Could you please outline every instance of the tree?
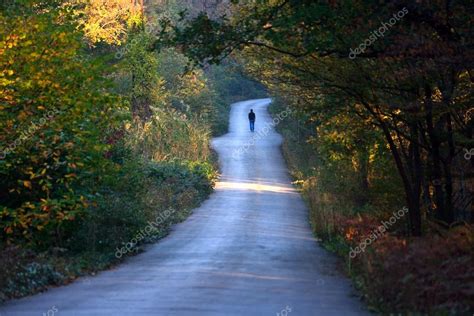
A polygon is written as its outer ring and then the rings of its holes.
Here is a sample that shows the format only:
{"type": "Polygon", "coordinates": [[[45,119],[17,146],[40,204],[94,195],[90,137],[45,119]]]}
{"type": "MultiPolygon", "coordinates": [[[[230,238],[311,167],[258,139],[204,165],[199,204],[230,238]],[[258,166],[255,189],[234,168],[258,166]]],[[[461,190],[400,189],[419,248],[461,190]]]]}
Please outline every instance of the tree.
{"type": "Polygon", "coordinates": [[[121,108],[120,102],[110,93],[108,81],[102,76],[101,64],[89,59],[83,52],[82,36],[68,11],[54,1],[34,5],[35,1],[27,1],[0,12],[0,121],[0,146],[1,150],[0,171],[2,175],[0,181],[0,215],[2,232],[1,240],[11,242],[25,241],[39,245],[53,243],[60,246],[69,223],[80,217],[87,206],[94,199],[90,195],[96,181],[111,165],[103,156],[108,147],[104,142],[106,133],[117,124],[116,114],[121,108]]]}
{"type": "MultiPolygon", "coordinates": [[[[288,76],[286,82],[294,82],[293,87],[303,93],[310,88],[317,94],[332,95],[344,100],[339,106],[348,106],[361,116],[370,118],[369,124],[377,126],[384,135],[403,183],[409,211],[411,232],[414,236],[422,233],[422,211],[448,225],[461,217],[454,204],[455,189],[472,185],[472,170],[465,173],[462,184],[455,164],[462,160],[463,149],[472,147],[472,118],[466,117],[472,101],[471,77],[473,61],[469,23],[472,15],[465,15],[473,8],[463,1],[438,1],[429,4],[398,1],[382,6],[375,2],[360,1],[339,3],[322,1],[294,1],[288,0],[255,4],[249,3],[238,5],[232,18],[212,19],[203,14],[194,19],[187,27],[177,30],[175,39],[189,56],[199,62],[216,62],[236,50],[250,51],[260,56],[269,69],[275,69],[276,76],[288,76]],[[422,198],[429,203],[421,203],[422,198]]],[[[312,99],[303,108],[311,114],[317,110],[312,99]]]]}

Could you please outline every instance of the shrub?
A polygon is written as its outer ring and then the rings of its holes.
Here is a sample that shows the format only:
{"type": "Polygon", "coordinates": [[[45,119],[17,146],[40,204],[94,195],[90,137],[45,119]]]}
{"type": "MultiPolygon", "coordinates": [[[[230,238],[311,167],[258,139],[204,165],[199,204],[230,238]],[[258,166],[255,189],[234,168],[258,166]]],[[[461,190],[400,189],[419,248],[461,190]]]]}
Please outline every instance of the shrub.
{"type": "Polygon", "coordinates": [[[36,6],[30,1],[18,2],[7,11],[0,13],[0,128],[0,241],[11,243],[23,243],[43,247],[51,244],[60,245],[65,233],[62,228],[83,215],[89,201],[85,196],[91,191],[81,184],[90,180],[91,175],[99,176],[110,171],[111,164],[103,155],[108,147],[103,138],[109,130],[118,124],[115,110],[121,106],[120,101],[108,92],[109,83],[102,75],[104,71],[101,64],[84,56],[81,36],[68,11],[51,1],[47,1],[36,6]]]}

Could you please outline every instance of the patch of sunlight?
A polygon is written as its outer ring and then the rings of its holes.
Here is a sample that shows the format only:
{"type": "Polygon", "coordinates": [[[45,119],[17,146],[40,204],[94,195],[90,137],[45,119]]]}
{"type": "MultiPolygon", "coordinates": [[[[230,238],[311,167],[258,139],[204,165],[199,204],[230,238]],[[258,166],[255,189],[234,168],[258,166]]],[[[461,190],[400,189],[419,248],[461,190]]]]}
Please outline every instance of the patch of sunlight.
{"type": "Polygon", "coordinates": [[[216,183],[215,189],[220,190],[237,190],[256,191],[260,192],[262,191],[280,193],[292,194],[296,194],[295,188],[275,185],[264,184],[256,182],[242,182],[224,181],[220,181],[216,183]]]}

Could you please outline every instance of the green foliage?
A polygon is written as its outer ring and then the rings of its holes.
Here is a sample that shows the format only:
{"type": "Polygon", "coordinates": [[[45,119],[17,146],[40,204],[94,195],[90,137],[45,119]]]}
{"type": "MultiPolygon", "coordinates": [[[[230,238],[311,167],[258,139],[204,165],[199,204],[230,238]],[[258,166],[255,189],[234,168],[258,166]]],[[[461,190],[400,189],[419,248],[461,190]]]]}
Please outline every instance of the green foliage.
{"type": "MultiPolygon", "coordinates": [[[[113,17],[120,12],[112,12],[101,22],[99,17],[107,7],[86,8],[83,15],[59,2],[27,0],[7,7],[0,14],[0,176],[0,300],[27,295],[44,289],[53,284],[62,284],[81,274],[102,269],[117,261],[115,250],[130,240],[151,221],[168,209],[175,210],[144,242],[163,236],[171,224],[184,219],[194,207],[211,192],[215,175],[209,144],[215,116],[221,107],[216,93],[203,72],[198,70],[181,77],[183,56],[172,53],[158,53],[153,51],[154,38],[141,28],[142,20],[125,13],[119,18],[113,17]],[[103,43],[124,44],[111,60],[110,48],[103,43]],[[84,43],[104,42],[97,48],[84,48],[84,43]],[[114,23],[108,25],[114,32],[99,24],[111,18],[114,23]],[[80,23],[90,24],[86,34],[80,31],[80,23]],[[184,100],[186,108],[176,107],[177,100],[184,100]],[[125,17],[130,28],[123,34],[125,17]],[[9,261],[7,255],[18,260],[9,261]]],[[[100,1],[93,1],[89,5],[97,6],[100,1]]]]}
{"type": "Polygon", "coordinates": [[[95,203],[86,209],[83,216],[68,224],[62,229],[69,233],[63,241],[63,248],[46,248],[39,252],[22,250],[18,248],[8,248],[1,250],[0,269],[0,282],[7,285],[0,290],[0,301],[13,297],[19,297],[42,290],[53,284],[62,284],[84,273],[97,271],[107,267],[118,260],[115,256],[116,250],[131,240],[151,222],[156,222],[157,217],[165,219],[133,249],[135,253],[143,242],[152,241],[165,235],[171,225],[186,218],[192,208],[196,206],[211,193],[216,175],[214,168],[207,162],[187,162],[181,161],[153,163],[131,159],[126,161],[117,173],[107,176],[101,181],[100,190],[95,193],[95,203]],[[164,210],[173,210],[172,216],[165,216],[164,210]]]}
{"type": "Polygon", "coordinates": [[[20,248],[11,247],[2,251],[2,255],[0,259],[0,283],[2,287],[0,291],[0,303],[10,297],[17,297],[29,295],[50,285],[58,285],[63,281],[64,275],[59,272],[47,261],[45,256],[41,256],[32,261],[33,253],[30,251],[21,250],[20,248]]]}
{"type": "MultiPolygon", "coordinates": [[[[270,87],[272,92],[296,99],[299,107],[315,122],[319,119],[319,112],[354,112],[360,119],[351,118],[347,128],[352,128],[354,123],[366,126],[370,129],[375,126],[389,148],[402,184],[406,201],[410,211],[410,234],[422,235],[423,218],[435,219],[446,226],[472,216],[470,208],[456,202],[456,195],[464,195],[468,201],[474,195],[471,189],[466,196],[464,189],[472,179],[472,173],[467,174],[462,155],[472,144],[473,121],[469,114],[473,97],[469,82],[473,57],[471,53],[472,40],[470,27],[465,13],[473,10],[466,2],[439,1],[435,3],[415,2],[410,3],[388,2],[382,5],[375,1],[336,2],[332,1],[272,1],[264,3],[237,2],[230,18],[212,19],[203,13],[183,27],[178,27],[174,41],[185,48],[186,53],[197,63],[218,62],[230,53],[239,49],[254,76],[270,87]],[[333,102],[318,102],[321,96],[332,98],[333,102]]],[[[372,137],[366,133],[358,136],[372,137]]]]}
{"type": "Polygon", "coordinates": [[[0,215],[2,224],[1,240],[5,242],[54,243],[59,244],[62,237],[61,224],[81,216],[88,202],[85,196],[88,190],[83,190],[82,185],[90,180],[92,174],[99,175],[111,167],[103,155],[108,146],[104,144],[104,134],[118,124],[116,111],[120,108],[119,100],[108,92],[108,82],[103,79],[101,65],[85,57],[81,49],[81,34],[77,32],[75,24],[68,20],[68,12],[60,9],[37,12],[21,8],[15,14],[0,15],[0,43],[1,47],[0,62],[3,70],[0,82],[0,128],[1,132],[0,145],[3,156],[0,165],[1,178],[0,182],[2,202],[0,215]]]}
{"type": "Polygon", "coordinates": [[[157,162],[167,160],[179,159],[196,161],[201,160],[206,160],[210,158],[210,150],[208,145],[210,134],[209,127],[200,125],[198,120],[190,120],[185,115],[174,110],[158,110],[145,124],[135,123],[130,126],[127,132],[127,137],[125,140],[127,144],[135,154],[157,162]]]}
{"type": "Polygon", "coordinates": [[[172,217],[166,219],[150,238],[154,235],[161,236],[166,232],[169,225],[175,222],[180,215],[196,205],[211,193],[215,176],[214,170],[207,163],[195,162],[162,162],[158,163],[148,162],[139,162],[131,160],[126,162],[120,172],[101,186],[105,189],[99,192],[98,202],[96,206],[89,209],[85,218],[76,225],[74,234],[69,243],[68,248],[76,252],[83,252],[90,251],[107,253],[131,240],[137,232],[144,228],[149,221],[153,221],[166,210],[171,209],[175,211],[172,217]]]}
{"type": "Polygon", "coordinates": [[[173,49],[167,49],[161,51],[159,55],[160,63],[158,69],[164,80],[168,98],[167,102],[175,109],[191,118],[199,120],[203,122],[212,124],[210,127],[212,130],[215,123],[216,114],[220,109],[221,105],[217,93],[203,71],[199,69],[188,70],[189,60],[183,55],[173,49]]]}
{"type": "Polygon", "coordinates": [[[157,181],[157,184],[162,185],[168,182],[173,182],[180,183],[181,187],[176,187],[177,192],[184,192],[193,188],[205,195],[205,196],[211,193],[213,189],[213,184],[217,175],[212,165],[208,163],[175,161],[170,163],[160,163],[155,165],[150,168],[149,174],[153,179],[157,181]]]}
{"type": "MultiPolygon", "coordinates": [[[[370,308],[385,314],[418,312],[436,315],[467,314],[472,310],[468,286],[473,267],[473,227],[468,225],[456,228],[451,231],[441,230],[434,225],[428,229],[436,229],[436,233],[422,238],[406,238],[407,219],[400,219],[383,235],[354,258],[349,257],[351,249],[355,248],[397,210],[403,204],[401,187],[393,166],[390,167],[389,155],[386,148],[379,148],[371,153],[368,170],[369,187],[361,187],[358,152],[363,149],[349,150],[351,143],[346,143],[346,139],[356,134],[369,132],[351,125],[351,135],[339,137],[346,129],[332,126],[328,134],[325,126],[334,118],[341,119],[340,115],[324,120],[316,126],[303,125],[304,116],[292,116],[281,122],[278,128],[284,137],[283,151],[293,176],[309,206],[310,223],[316,236],[322,240],[323,246],[346,260],[346,267],[356,286],[362,293],[370,308]],[[364,208],[360,206],[360,196],[366,195],[364,208]],[[310,143],[304,141],[311,138],[310,143]]],[[[271,107],[272,113],[277,113],[286,108],[278,97],[271,107]]],[[[362,140],[377,143],[378,139],[365,136],[362,140]]]]}
{"type": "Polygon", "coordinates": [[[243,73],[243,68],[234,62],[228,62],[207,67],[205,71],[198,68],[189,69],[190,60],[184,55],[172,48],[161,50],[158,56],[159,60],[158,72],[163,80],[167,98],[167,103],[180,112],[205,124],[209,124],[213,135],[220,135],[227,132],[229,105],[234,102],[245,99],[266,97],[266,92],[262,85],[247,78],[243,73]]]}

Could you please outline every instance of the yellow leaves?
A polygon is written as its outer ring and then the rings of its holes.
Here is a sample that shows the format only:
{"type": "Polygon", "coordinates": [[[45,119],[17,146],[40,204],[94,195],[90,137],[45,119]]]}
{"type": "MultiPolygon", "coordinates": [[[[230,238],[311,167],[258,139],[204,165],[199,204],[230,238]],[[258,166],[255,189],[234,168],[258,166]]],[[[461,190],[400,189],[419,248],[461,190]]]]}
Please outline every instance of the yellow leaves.
{"type": "Polygon", "coordinates": [[[442,94],[442,93],[439,88],[436,88],[433,92],[431,98],[432,101],[435,102],[442,102],[443,97],[442,94]]]}
{"type": "Polygon", "coordinates": [[[27,118],[28,117],[28,113],[24,111],[20,111],[18,115],[18,120],[22,121],[23,120],[27,118]]]}
{"type": "Polygon", "coordinates": [[[25,229],[28,228],[29,224],[31,224],[31,220],[30,220],[26,217],[22,217],[19,222],[20,226],[25,229]]]}
{"type": "Polygon", "coordinates": [[[13,83],[15,81],[4,79],[5,78],[1,78],[3,75],[3,73],[0,72],[0,88],[2,86],[7,86],[13,83]]]}
{"type": "Polygon", "coordinates": [[[47,87],[50,83],[51,85],[51,81],[47,79],[41,79],[37,81],[37,82],[39,86],[45,88],[43,87],[47,87]]]}
{"type": "Polygon", "coordinates": [[[1,44],[4,44],[1,46],[3,46],[10,49],[18,45],[19,36],[14,34],[12,34],[7,36],[6,35],[5,41],[1,44]]]}
{"type": "Polygon", "coordinates": [[[24,187],[31,189],[32,189],[32,185],[30,181],[24,180],[23,183],[24,187]]]}
{"type": "Polygon", "coordinates": [[[41,106],[37,106],[37,109],[40,110],[46,110],[46,108],[45,107],[40,105],[41,106]]]}
{"type": "Polygon", "coordinates": [[[14,34],[9,34],[11,35],[7,35],[5,39],[7,41],[12,41],[18,39],[18,36],[14,34]]]}
{"type": "Polygon", "coordinates": [[[35,205],[34,206],[31,202],[27,202],[23,204],[25,205],[24,206],[25,208],[34,209],[36,208],[35,205]]]}
{"type": "Polygon", "coordinates": [[[1,212],[0,211],[0,216],[8,216],[9,213],[7,208],[5,206],[1,212]]]}
{"type": "Polygon", "coordinates": [[[151,129],[152,125],[152,123],[150,122],[146,122],[143,127],[143,131],[146,132],[147,132],[151,129]]]}
{"type": "Polygon", "coordinates": [[[64,32],[62,32],[58,34],[57,37],[59,40],[62,40],[66,38],[67,34],[64,32]]]}

